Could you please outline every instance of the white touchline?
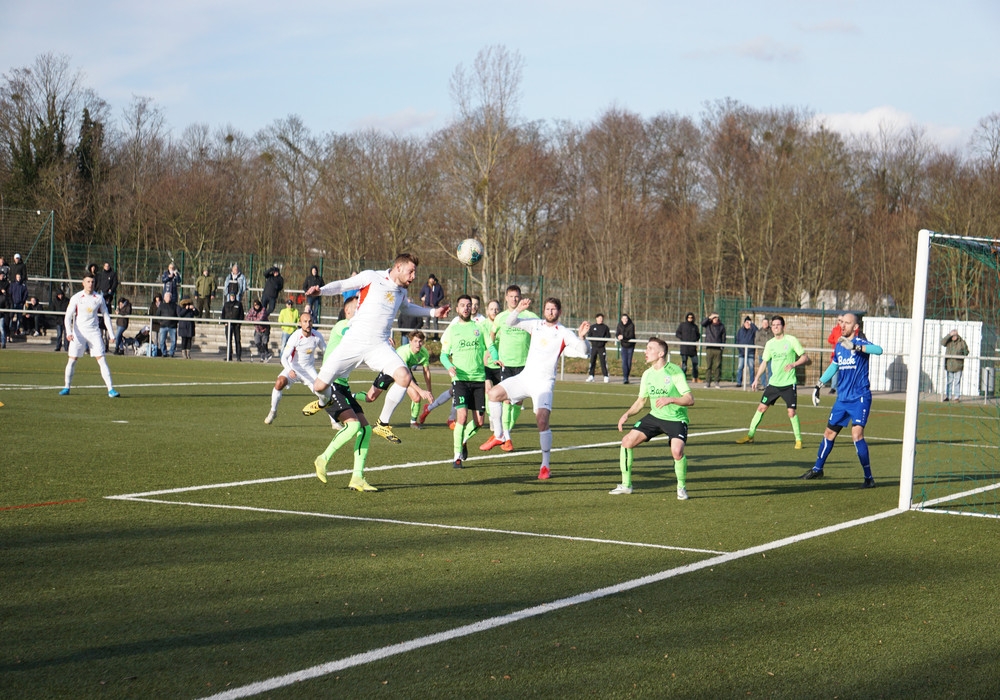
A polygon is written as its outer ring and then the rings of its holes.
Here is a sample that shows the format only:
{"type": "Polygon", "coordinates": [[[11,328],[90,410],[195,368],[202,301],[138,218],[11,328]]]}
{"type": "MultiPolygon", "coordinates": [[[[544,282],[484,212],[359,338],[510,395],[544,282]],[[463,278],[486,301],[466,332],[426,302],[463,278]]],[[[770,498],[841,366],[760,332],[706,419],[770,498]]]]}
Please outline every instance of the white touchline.
{"type": "Polygon", "coordinates": [[[449,630],[372,650],[291,673],[238,687],[205,698],[205,700],[228,700],[253,696],[356,666],[362,665],[425,647],[482,632],[569,607],[585,603],[718,565],[744,558],[843,530],[888,518],[908,511],[894,509],[885,512],[781,539],[735,552],[723,554],[694,563],[670,569],[622,583],[531,607],[449,630]]]}

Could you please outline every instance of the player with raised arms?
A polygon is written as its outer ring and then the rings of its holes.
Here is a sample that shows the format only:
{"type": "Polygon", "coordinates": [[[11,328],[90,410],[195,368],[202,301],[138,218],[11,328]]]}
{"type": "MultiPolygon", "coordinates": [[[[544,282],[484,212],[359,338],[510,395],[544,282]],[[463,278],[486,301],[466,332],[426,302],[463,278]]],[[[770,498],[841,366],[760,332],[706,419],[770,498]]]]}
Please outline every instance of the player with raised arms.
{"type": "Polygon", "coordinates": [[[772,368],[772,375],[765,388],[761,399],[750,425],[747,435],[736,440],[738,444],[753,443],[756,430],[769,407],[780,397],[786,404],[789,418],[795,438],[795,449],[802,449],[800,423],[796,413],[797,403],[796,367],[810,364],[811,360],[798,339],[784,332],[785,325],[783,317],[776,315],[770,320],[773,336],[765,345],[762,355],[762,363],[758,368],[751,386],[753,390],[757,389],[761,377],[769,366],[772,368]]]}
{"type": "Polygon", "coordinates": [[[838,374],[837,397],[831,411],[814,466],[799,478],[814,479],[824,477],[824,465],[842,428],[850,424],[854,443],[864,476],[862,488],[874,488],[876,484],[871,471],[869,450],[863,434],[870,413],[872,400],[869,376],[869,356],[882,354],[882,348],[859,335],[860,325],[856,314],[846,313],[840,319],[841,336],[834,348],[835,358],[824,372],[813,391],[812,400],[814,405],[819,405],[820,387],[836,373],[838,374]]]}
{"type": "Polygon", "coordinates": [[[501,402],[508,400],[513,404],[530,397],[533,403],[542,455],[542,464],[537,478],[544,480],[550,479],[550,455],[552,444],[552,434],[550,422],[558,358],[565,349],[568,356],[589,357],[589,342],[585,339],[591,325],[585,320],[575,333],[558,322],[561,314],[561,303],[559,299],[552,297],[545,300],[543,307],[543,317],[519,318],[520,313],[526,311],[531,304],[531,299],[521,298],[516,306],[506,318],[505,324],[511,328],[515,327],[529,334],[530,342],[523,369],[519,374],[505,379],[491,389],[488,396],[491,411],[501,411],[501,402]]]}
{"type": "Polygon", "coordinates": [[[403,253],[396,257],[391,268],[386,271],[367,270],[346,279],[331,282],[321,287],[315,285],[305,292],[307,296],[331,296],[352,290],[359,290],[359,306],[343,340],[324,360],[313,389],[322,398],[302,409],[305,414],[310,415],[326,405],[332,395],[331,384],[335,379],[349,375],[352,370],[364,364],[374,371],[391,375],[396,383],[387,391],[379,421],[373,429],[374,433],[394,443],[402,442],[393,432],[390,424],[392,413],[408,392],[414,402],[433,401],[433,395],[413,384],[411,373],[390,342],[391,331],[394,320],[402,309],[406,315],[445,318],[450,310],[447,305],[438,308],[424,307],[411,303],[407,297],[407,290],[415,278],[418,260],[414,255],[403,253]]]}
{"type": "Polygon", "coordinates": [[[467,456],[467,441],[482,427],[485,404],[485,371],[484,358],[487,352],[493,360],[497,358],[496,349],[489,334],[482,324],[475,321],[472,316],[473,306],[470,295],[460,295],[456,305],[456,318],[448,327],[442,337],[441,360],[453,382],[453,403],[456,410],[456,424],[453,437],[454,453],[454,468],[461,468],[467,456]]]}
{"type": "Polygon", "coordinates": [[[63,321],[69,346],[68,351],[68,360],[64,374],[64,388],[60,390],[59,395],[69,395],[76,362],[88,351],[98,364],[102,378],[106,385],[109,397],[116,398],[121,395],[113,387],[111,373],[105,357],[105,349],[99,320],[103,319],[107,329],[112,328],[110,316],[103,295],[94,291],[95,278],[93,274],[88,272],[82,279],[83,290],[73,295],[69,301],[63,321]]]}
{"type": "Polygon", "coordinates": [[[674,470],[677,481],[677,499],[688,500],[686,488],[687,458],[684,451],[688,432],[688,407],[694,405],[694,398],[686,381],[685,372],[678,366],[667,362],[668,347],[666,342],[656,337],[648,339],[645,351],[645,358],[649,367],[642,375],[638,398],[621,417],[618,422],[618,429],[620,433],[628,419],[642,410],[648,398],[651,404],[651,411],[634,425],[622,440],[620,450],[620,468],[623,482],[610,492],[611,495],[632,494],[632,479],[633,449],[639,445],[661,434],[667,435],[674,463],[674,470]]]}

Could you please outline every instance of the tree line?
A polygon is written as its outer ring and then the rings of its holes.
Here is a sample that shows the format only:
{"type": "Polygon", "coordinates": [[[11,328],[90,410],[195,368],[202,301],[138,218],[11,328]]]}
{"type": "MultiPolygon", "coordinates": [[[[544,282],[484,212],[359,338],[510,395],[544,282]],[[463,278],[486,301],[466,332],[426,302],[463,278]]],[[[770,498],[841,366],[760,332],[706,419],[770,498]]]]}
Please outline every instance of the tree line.
{"type": "MultiPolygon", "coordinates": [[[[525,121],[518,112],[523,66],[520,55],[495,45],[482,50],[470,67],[459,66],[449,81],[456,117],[445,127],[419,138],[372,131],[317,134],[293,114],[251,135],[226,126],[190,125],[177,136],[166,130],[164,113],[152,100],[138,96],[118,115],[84,82],[67,57],[48,54],[4,74],[0,88],[0,189],[5,207],[53,210],[58,241],[180,251],[197,258],[208,251],[240,251],[264,258],[320,255],[345,261],[351,269],[410,250],[444,259],[462,238],[481,239],[488,255],[475,272],[479,286],[492,297],[515,275],[544,275],[564,280],[570,291],[585,285],[623,286],[627,311],[631,288],[691,289],[790,306],[829,289],[861,293],[873,308],[889,300],[906,307],[911,297],[916,232],[921,228],[1000,239],[1000,112],[983,117],[964,151],[945,151],[914,128],[849,138],[827,128],[806,108],[757,108],[727,99],[708,104],[697,117],[665,112],[649,118],[612,106],[591,122],[525,121]]],[[[955,263],[957,278],[974,274],[955,263]]]]}

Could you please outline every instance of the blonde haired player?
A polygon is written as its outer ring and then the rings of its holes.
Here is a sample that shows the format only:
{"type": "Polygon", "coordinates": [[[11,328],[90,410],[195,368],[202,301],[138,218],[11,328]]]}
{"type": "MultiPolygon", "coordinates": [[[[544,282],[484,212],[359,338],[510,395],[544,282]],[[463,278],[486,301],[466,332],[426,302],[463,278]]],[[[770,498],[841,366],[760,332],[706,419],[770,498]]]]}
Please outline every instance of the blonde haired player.
{"type": "Polygon", "coordinates": [[[58,394],[65,396],[69,394],[76,363],[89,349],[91,355],[98,363],[102,377],[106,385],[109,397],[116,398],[121,395],[113,387],[111,373],[105,357],[105,349],[100,326],[100,318],[104,319],[106,329],[112,328],[110,316],[103,295],[94,292],[94,275],[88,272],[82,279],[83,290],[73,295],[69,302],[64,319],[66,338],[69,343],[67,364],[65,370],[65,386],[58,394]]]}

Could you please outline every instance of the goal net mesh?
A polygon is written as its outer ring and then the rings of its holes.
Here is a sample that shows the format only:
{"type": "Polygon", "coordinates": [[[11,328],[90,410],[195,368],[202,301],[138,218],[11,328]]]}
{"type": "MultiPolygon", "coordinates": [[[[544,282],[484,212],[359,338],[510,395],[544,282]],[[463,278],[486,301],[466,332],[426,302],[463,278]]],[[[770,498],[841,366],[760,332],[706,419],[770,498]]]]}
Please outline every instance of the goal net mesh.
{"type": "Polygon", "coordinates": [[[997,331],[1000,326],[1000,241],[930,234],[919,399],[914,457],[912,501],[915,508],[972,515],[1000,516],[1000,412],[997,399],[997,331]],[[944,342],[955,330],[968,347],[968,356],[951,355],[944,342]],[[961,376],[948,373],[949,359],[961,363],[961,376]]]}

